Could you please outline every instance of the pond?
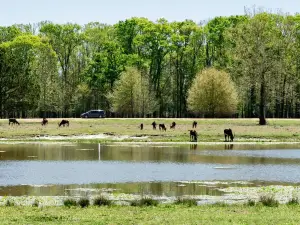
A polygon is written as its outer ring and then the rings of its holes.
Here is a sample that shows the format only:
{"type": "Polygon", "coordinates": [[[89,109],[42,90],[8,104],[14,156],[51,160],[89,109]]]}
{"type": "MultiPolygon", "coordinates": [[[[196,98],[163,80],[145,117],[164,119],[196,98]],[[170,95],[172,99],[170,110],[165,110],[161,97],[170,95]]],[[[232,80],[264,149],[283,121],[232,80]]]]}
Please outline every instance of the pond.
{"type": "Polygon", "coordinates": [[[19,143],[9,144],[0,144],[0,196],[55,196],[78,195],[88,191],[97,193],[102,191],[132,194],[148,194],[162,196],[201,195],[220,196],[225,194],[219,188],[230,187],[253,187],[271,185],[298,185],[300,181],[300,145],[292,144],[215,144],[206,145],[138,144],[122,143],[106,144],[33,143],[19,143]]]}

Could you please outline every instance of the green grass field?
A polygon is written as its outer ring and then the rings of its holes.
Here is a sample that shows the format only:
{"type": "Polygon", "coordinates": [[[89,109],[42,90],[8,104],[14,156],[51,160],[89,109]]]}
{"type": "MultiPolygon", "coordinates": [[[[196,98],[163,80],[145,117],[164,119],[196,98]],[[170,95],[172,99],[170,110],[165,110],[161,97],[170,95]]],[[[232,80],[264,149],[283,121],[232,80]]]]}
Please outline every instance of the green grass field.
{"type": "MultiPolygon", "coordinates": [[[[91,119],[69,118],[70,123],[70,127],[57,127],[61,119],[49,119],[49,124],[46,126],[41,126],[41,119],[19,119],[20,125],[8,125],[8,120],[4,119],[0,120],[0,138],[24,140],[31,137],[42,136],[64,136],[67,141],[68,136],[79,135],[78,139],[72,141],[90,141],[100,141],[96,138],[87,140],[79,136],[86,135],[90,135],[108,133],[112,134],[101,140],[104,142],[113,141],[111,137],[128,136],[122,141],[137,141],[160,142],[185,142],[189,141],[189,134],[188,130],[192,129],[192,123],[194,119],[160,119],[158,118],[152,119],[91,119]],[[153,130],[151,124],[154,121],[167,125],[167,131],[163,132],[158,130],[153,130]],[[174,120],[177,124],[175,130],[170,130],[170,125],[174,120]],[[141,131],[138,127],[142,122],[144,125],[144,130],[141,131]],[[141,139],[135,137],[146,137],[141,139]]],[[[235,135],[235,142],[300,142],[300,119],[268,119],[268,126],[258,126],[258,119],[195,119],[198,122],[197,131],[199,135],[198,142],[224,142],[223,130],[226,128],[231,128],[235,135]]]]}
{"type": "Polygon", "coordinates": [[[72,207],[74,208],[60,207],[50,207],[40,208],[27,206],[0,207],[0,212],[1,224],[173,224],[228,224],[280,224],[300,224],[300,205],[294,206],[281,205],[277,207],[254,206],[254,207],[240,205],[222,206],[194,206],[190,207],[182,205],[162,205],[155,207],[138,207],[126,206],[96,207],[94,206],[86,208],[72,207]]]}

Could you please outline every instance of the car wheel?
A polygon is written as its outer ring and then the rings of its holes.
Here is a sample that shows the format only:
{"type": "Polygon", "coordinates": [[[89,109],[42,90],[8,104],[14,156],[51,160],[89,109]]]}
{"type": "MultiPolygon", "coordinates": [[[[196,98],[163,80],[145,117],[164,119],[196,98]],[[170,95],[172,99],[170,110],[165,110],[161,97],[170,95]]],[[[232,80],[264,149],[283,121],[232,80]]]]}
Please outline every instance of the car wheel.
{"type": "Polygon", "coordinates": [[[85,114],[85,118],[88,118],[87,114],[86,116],[85,114]]]}

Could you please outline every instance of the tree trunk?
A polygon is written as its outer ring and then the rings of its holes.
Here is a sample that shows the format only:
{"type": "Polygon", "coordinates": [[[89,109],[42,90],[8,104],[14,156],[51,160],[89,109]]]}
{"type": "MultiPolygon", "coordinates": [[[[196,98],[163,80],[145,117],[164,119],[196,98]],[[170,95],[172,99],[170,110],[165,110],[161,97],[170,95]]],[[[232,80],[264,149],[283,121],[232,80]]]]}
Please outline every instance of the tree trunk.
{"type": "Polygon", "coordinates": [[[261,82],[260,99],[259,109],[260,113],[259,120],[259,125],[266,125],[265,110],[266,97],[265,82],[265,78],[263,73],[261,76],[261,82]]]}

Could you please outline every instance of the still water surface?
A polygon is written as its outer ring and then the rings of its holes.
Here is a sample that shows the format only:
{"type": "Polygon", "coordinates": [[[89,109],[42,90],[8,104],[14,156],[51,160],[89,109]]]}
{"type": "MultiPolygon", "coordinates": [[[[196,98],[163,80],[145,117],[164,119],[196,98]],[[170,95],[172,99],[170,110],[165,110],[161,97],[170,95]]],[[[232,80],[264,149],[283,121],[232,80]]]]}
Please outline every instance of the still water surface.
{"type": "Polygon", "coordinates": [[[211,195],[222,195],[216,187],[237,186],[245,185],[233,181],[242,181],[251,182],[246,186],[253,186],[271,184],[300,184],[300,145],[232,145],[228,144],[216,145],[175,145],[111,144],[113,145],[52,143],[28,144],[21,143],[19,144],[0,144],[0,195],[66,195],[75,190],[81,191],[77,188],[102,189],[110,189],[125,193],[145,193],[170,196],[187,194],[194,195],[204,194],[211,195]],[[199,181],[223,181],[222,183],[212,185],[205,183],[199,184],[199,181]]]}

